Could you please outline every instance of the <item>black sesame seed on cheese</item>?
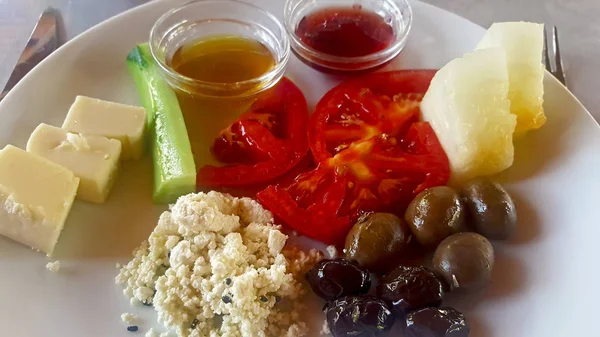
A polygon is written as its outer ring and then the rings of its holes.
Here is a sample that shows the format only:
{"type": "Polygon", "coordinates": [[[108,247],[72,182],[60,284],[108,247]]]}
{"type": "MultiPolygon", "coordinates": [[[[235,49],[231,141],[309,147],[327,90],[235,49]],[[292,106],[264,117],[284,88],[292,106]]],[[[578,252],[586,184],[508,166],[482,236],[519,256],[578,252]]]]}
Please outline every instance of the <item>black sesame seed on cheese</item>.
{"type": "Polygon", "coordinates": [[[263,295],[263,296],[260,297],[260,300],[263,302],[268,302],[268,298],[267,297],[263,295]]]}
{"type": "Polygon", "coordinates": [[[231,298],[228,296],[223,296],[222,299],[223,302],[227,304],[232,302],[231,298]]]}
{"type": "Polygon", "coordinates": [[[199,322],[198,319],[194,319],[194,320],[191,324],[191,329],[195,329],[197,326],[199,322]]]}
{"type": "Polygon", "coordinates": [[[138,326],[134,326],[136,325],[132,326],[128,326],[127,329],[130,332],[134,332],[138,331],[139,327],[138,329],[138,326]]]}
{"type": "Polygon", "coordinates": [[[225,281],[226,285],[231,285],[232,281],[231,278],[227,278],[225,281]]]}

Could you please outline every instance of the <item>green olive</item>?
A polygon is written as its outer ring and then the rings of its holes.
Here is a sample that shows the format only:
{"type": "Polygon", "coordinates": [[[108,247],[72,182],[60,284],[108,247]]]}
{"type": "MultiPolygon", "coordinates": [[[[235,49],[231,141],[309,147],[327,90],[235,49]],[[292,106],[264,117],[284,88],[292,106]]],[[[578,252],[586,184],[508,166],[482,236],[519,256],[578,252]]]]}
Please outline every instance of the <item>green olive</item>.
{"type": "Polygon", "coordinates": [[[494,250],[490,242],[484,237],[476,233],[459,233],[451,236],[442,241],[434,253],[433,262],[434,268],[438,274],[444,278],[447,284],[451,286],[453,290],[468,291],[473,291],[481,289],[490,282],[494,261],[494,250]]]}
{"type": "Polygon", "coordinates": [[[468,183],[462,188],[461,193],[466,208],[468,220],[475,231],[492,240],[500,240],[509,238],[515,231],[517,223],[517,214],[515,205],[512,199],[506,190],[499,184],[488,180],[478,179],[468,183]]]}
{"type": "Polygon", "coordinates": [[[348,259],[357,261],[360,266],[376,272],[384,272],[398,265],[403,254],[408,251],[411,238],[410,230],[404,221],[395,215],[388,213],[372,213],[361,219],[356,223],[347,235],[345,243],[345,252],[348,259]]]}
{"type": "Polygon", "coordinates": [[[460,199],[459,194],[450,187],[442,186],[427,189],[418,194],[408,207],[405,214],[405,220],[409,225],[418,242],[425,247],[434,248],[443,240],[447,237],[451,235],[465,230],[465,216],[464,207],[460,199]]]}

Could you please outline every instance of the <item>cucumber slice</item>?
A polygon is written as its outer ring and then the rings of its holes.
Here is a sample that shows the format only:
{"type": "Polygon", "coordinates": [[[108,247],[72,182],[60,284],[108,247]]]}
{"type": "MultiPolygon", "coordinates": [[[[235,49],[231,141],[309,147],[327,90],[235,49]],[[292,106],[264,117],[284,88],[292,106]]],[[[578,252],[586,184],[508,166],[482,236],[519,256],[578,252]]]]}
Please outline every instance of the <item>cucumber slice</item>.
{"type": "Polygon", "coordinates": [[[142,105],[147,110],[147,133],[150,142],[149,146],[152,152],[154,175],[154,184],[153,199],[155,203],[174,203],[179,196],[194,192],[196,188],[196,170],[190,143],[184,119],[175,93],[163,79],[146,43],[136,46],[127,57],[127,65],[132,75],[139,93],[142,105]]]}

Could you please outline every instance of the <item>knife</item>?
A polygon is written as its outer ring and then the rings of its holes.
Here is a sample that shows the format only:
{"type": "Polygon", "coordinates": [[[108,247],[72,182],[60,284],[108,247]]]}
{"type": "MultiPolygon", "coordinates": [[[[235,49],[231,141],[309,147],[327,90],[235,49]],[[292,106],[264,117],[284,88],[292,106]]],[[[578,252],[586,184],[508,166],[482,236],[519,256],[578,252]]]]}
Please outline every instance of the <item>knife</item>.
{"type": "Polygon", "coordinates": [[[59,13],[55,10],[51,8],[47,8],[41,15],[29,39],[25,48],[20,56],[16,66],[11,74],[5,87],[0,94],[0,101],[5,97],[9,90],[13,88],[21,79],[39,63],[60,46],[59,31],[57,27],[60,18],[59,13]]]}

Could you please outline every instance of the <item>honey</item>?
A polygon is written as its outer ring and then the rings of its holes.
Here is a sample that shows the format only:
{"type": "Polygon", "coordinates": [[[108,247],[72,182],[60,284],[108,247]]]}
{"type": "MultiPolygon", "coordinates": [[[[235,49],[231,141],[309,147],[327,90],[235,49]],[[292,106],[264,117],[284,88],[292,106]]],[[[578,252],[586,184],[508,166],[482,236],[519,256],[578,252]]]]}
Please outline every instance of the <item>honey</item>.
{"type": "Polygon", "coordinates": [[[184,117],[197,168],[204,165],[217,165],[210,152],[210,148],[219,131],[230,125],[256,99],[256,95],[247,94],[260,91],[260,87],[266,84],[260,81],[243,82],[256,79],[267,73],[275,66],[276,60],[270,49],[259,41],[240,36],[230,35],[218,35],[196,41],[182,46],[175,52],[171,58],[169,66],[177,73],[205,85],[178,88],[176,91],[184,117]]]}
{"type": "Polygon", "coordinates": [[[171,61],[171,67],[177,72],[187,77],[201,81],[217,83],[232,83],[250,80],[259,77],[269,71],[275,64],[275,59],[268,47],[255,40],[239,36],[226,36],[213,37],[180,47],[173,55],[171,61]]]}

